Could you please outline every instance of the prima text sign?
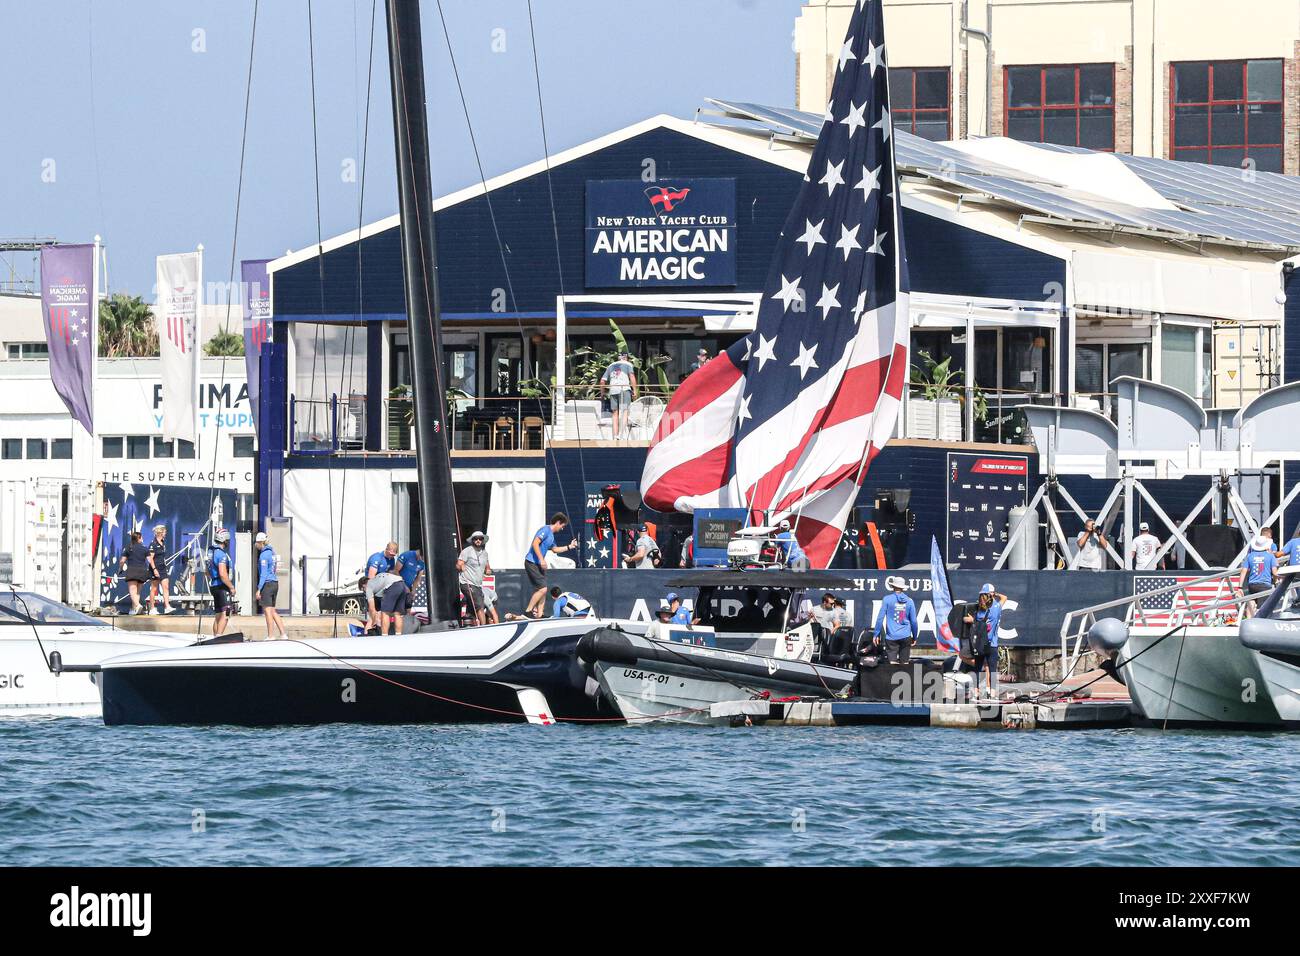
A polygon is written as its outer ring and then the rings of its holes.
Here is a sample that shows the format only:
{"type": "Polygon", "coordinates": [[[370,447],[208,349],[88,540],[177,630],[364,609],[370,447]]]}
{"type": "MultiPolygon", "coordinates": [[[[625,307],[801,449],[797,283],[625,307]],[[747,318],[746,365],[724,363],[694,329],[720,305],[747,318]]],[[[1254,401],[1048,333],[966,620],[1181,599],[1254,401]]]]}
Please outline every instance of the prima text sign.
{"type": "Polygon", "coordinates": [[[734,286],[736,281],[736,242],[735,179],[726,178],[645,181],[637,180],[597,180],[587,181],[585,242],[587,287],[734,286]]]}

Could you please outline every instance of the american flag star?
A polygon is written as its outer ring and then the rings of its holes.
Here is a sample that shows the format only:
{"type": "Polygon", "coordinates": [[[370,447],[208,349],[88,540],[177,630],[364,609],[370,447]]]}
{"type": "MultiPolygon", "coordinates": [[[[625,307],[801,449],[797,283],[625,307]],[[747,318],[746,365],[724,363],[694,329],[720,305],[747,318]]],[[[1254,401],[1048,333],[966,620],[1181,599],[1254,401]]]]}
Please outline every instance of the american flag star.
{"type": "Polygon", "coordinates": [[[841,50],[830,102],[797,199],[788,216],[770,268],[752,334],[687,378],[670,403],[648,455],[641,484],[647,505],[656,509],[690,511],[700,507],[745,507],[755,522],[788,518],[814,565],[825,566],[835,549],[868,463],[893,431],[907,370],[907,280],[895,186],[896,179],[881,0],[858,0],[841,50]]]}

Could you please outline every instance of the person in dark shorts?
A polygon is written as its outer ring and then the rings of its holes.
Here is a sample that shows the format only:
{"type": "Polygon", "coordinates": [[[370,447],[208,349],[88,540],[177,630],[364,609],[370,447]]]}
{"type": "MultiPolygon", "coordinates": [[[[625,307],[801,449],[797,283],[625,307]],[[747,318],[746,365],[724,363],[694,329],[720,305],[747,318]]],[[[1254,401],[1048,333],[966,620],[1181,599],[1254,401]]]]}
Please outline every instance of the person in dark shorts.
{"type": "Polygon", "coordinates": [[[972,647],[976,657],[976,688],[981,671],[985,676],[985,694],[989,697],[996,696],[999,667],[998,656],[999,629],[1002,607],[1008,596],[997,591],[991,583],[985,583],[981,588],[975,605],[964,618],[964,623],[972,625],[972,647]]]}
{"type": "Polygon", "coordinates": [[[543,605],[547,592],[546,573],[547,569],[546,556],[550,551],[561,552],[571,551],[577,544],[576,540],[564,546],[556,546],[555,535],[568,526],[569,519],[564,513],[558,512],[553,515],[549,524],[539,529],[532,538],[524,560],[524,568],[533,593],[524,611],[525,616],[530,615],[539,618],[543,616],[543,605]]]}
{"type": "Polygon", "coordinates": [[[142,543],[142,534],[137,531],[132,531],[122,557],[121,562],[132,606],[130,614],[144,613],[146,609],[141,602],[140,593],[142,587],[151,577],[149,549],[142,543]]]}
{"type": "Polygon", "coordinates": [[[254,548],[257,553],[258,576],[255,596],[260,606],[266,622],[268,639],[287,638],[287,632],[276,606],[278,596],[277,557],[265,532],[258,532],[254,539],[254,548]]]}
{"type": "Polygon", "coordinates": [[[390,625],[396,625],[393,633],[401,634],[403,627],[403,616],[407,610],[409,590],[401,576],[392,572],[380,572],[369,579],[364,589],[371,614],[379,621],[379,635],[386,635],[390,633],[390,625]]]}
{"type": "Polygon", "coordinates": [[[218,528],[213,534],[213,544],[208,567],[209,587],[213,600],[214,619],[212,632],[214,637],[224,633],[230,616],[234,610],[233,583],[233,562],[228,550],[230,534],[226,528],[218,528]]]}
{"type": "Polygon", "coordinates": [[[148,548],[151,577],[150,584],[149,611],[165,614],[170,612],[170,571],[167,558],[166,537],[166,525],[156,524],[153,530],[154,537],[148,548]],[[160,606],[158,599],[160,592],[162,597],[160,606]]]}

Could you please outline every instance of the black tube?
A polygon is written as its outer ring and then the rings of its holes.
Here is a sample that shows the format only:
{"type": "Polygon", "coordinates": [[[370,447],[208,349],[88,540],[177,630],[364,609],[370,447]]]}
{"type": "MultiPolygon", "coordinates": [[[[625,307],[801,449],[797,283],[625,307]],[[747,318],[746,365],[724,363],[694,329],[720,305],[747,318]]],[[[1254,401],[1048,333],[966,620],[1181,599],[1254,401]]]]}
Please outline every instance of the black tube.
{"type": "Polygon", "coordinates": [[[428,567],[426,574],[431,622],[451,622],[458,619],[458,588],[455,559],[459,549],[441,367],[442,346],[421,36],[419,0],[386,0],[391,78],[400,201],[401,235],[413,391],[422,547],[428,567]]]}

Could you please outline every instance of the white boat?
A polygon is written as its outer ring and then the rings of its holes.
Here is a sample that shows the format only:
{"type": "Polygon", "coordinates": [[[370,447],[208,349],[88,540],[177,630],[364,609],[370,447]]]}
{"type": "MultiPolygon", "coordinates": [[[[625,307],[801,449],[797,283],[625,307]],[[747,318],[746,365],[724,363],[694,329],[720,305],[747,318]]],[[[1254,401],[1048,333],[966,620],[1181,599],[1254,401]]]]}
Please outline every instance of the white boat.
{"type": "Polygon", "coordinates": [[[101,713],[101,700],[93,669],[109,658],[140,651],[163,651],[195,644],[195,634],[161,633],[119,629],[104,619],[96,618],[27,590],[0,590],[0,719],[21,716],[59,716],[98,717],[101,713]]]}
{"type": "Polygon", "coordinates": [[[1103,610],[1117,611],[1129,607],[1124,617],[1094,619],[1087,625],[1087,640],[1092,649],[1108,659],[1146,722],[1155,726],[1300,729],[1300,567],[1280,568],[1278,585],[1270,592],[1248,598],[1231,586],[1240,571],[1221,572],[1207,577],[1073,614],[1091,616],[1103,610]],[[1187,607],[1180,620],[1145,621],[1141,602],[1175,595],[1163,603],[1187,607]],[[1224,598],[1209,603],[1178,599],[1191,587],[1218,581],[1224,584],[1224,598]],[[1254,616],[1242,619],[1243,606],[1253,601],[1259,606],[1254,616]]]}
{"type": "Polygon", "coordinates": [[[852,589],[853,582],[825,572],[743,571],[701,571],[669,582],[672,588],[698,587],[696,610],[699,626],[667,625],[639,635],[619,625],[594,630],[579,641],[576,653],[597,681],[604,696],[631,723],[727,724],[740,712],[732,705],[754,701],[751,717],[762,716],[765,701],[775,698],[812,696],[825,698],[851,692],[858,673],[853,669],[812,662],[814,644],[810,622],[790,626],[805,589],[852,589]]]}

